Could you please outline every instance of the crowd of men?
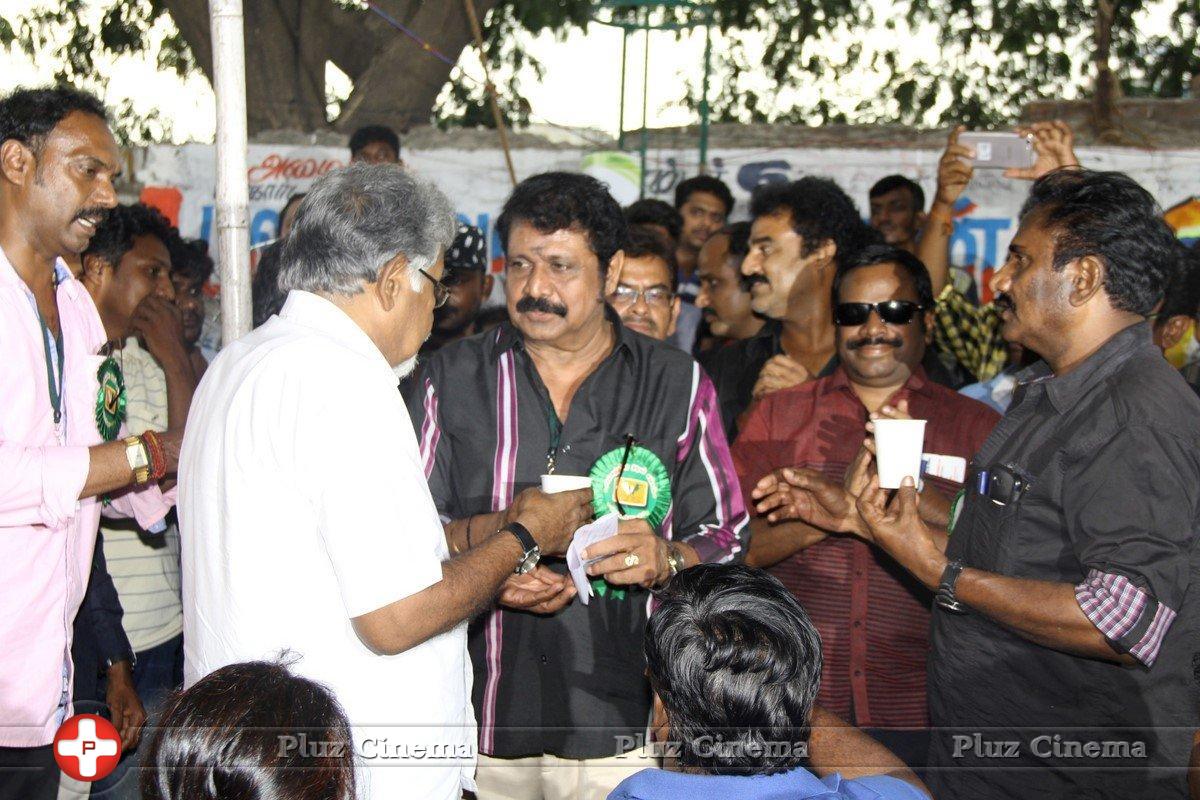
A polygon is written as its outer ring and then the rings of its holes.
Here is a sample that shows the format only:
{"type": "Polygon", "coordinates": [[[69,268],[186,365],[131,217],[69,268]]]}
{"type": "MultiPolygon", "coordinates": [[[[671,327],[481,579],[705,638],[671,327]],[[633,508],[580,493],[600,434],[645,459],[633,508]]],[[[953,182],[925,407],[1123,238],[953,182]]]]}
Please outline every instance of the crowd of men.
{"type": "Polygon", "coordinates": [[[213,260],[152,207],[117,202],[121,158],[103,106],[88,94],[63,88],[13,91],[0,107],[0,513],[0,798],[56,798],[61,784],[51,742],[72,713],[101,712],[118,728],[125,752],[117,770],[90,787],[96,798],[418,798],[939,797],[1186,797],[1200,715],[1200,607],[1189,581],[1200,576],[1200,258],[1175,239],[1152,196],[1126,175],[1081,168],[1066,125],[1040,122],[1027,131],[1037,162],[1008,176],[1031,183],[990,304],[950,262],[951,209],[973,176],[973,153],[950,132],[931,206],[910,176],[884,176],[866,197],[868,218],[836,182],[816,176],[758,186],[740,223],[730,188],[709,174],[680,182],[673,203],[647,198],[622,209],[602,182],[582,174],[547,171],[519,183],[496,221],[503,270],[493,271],[484,230],[457,222],[445,195],[402,163],[399,136],[377,125],[353,134],[350,166],[327,174],[281,209],[279,239],[260,254],[253,282],[255,329],[208,361],[198,348],[213,260]],[[923,466],[897,489],[880,488],[875,423],[924,419],[923,466]]]}

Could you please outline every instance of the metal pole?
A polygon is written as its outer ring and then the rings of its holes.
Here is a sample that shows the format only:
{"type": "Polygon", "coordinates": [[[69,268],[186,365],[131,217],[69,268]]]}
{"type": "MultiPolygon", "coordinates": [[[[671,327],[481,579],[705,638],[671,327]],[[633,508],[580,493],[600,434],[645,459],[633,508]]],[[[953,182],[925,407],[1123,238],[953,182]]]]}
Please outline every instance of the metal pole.
{"type": "Polygon", "coordinates": [[[511,155],[505,123],[499,108],[496,89],[490,78],[490,72],[487,61],[481,29],[472,0],[463,0],[476,43],[484,73],[489,102],[500,140],[511,182],[514,188],[518,183],[511,155]]]}
{"type": "Polygon", "coordinates": [[[221,287],[222,343],[227,345],[249,331],[252,320],[249,264],[247,149],[247,123],[243,16],[241,0],[210,0],[210,19],[213,45],[214,87],[216,102],[216,127],[215,142],[217,175],[215,203],[216,207],[217,249],[221,287]]]}
{"type": "Polygon", "coordinates": [[[648,66],[650,51],[650,30],[648,16],[648,12],[644,12],[643,22],[645,26],[645,45],[643,71],[643,101],[642,108],[641,153],[640,183],[639,198],[643,198],[645,194],[647,167],[648,133],[647,128],[648,86],[648,66]]]}
{"type": "Polygon", "coordinates": [[[618,144],[618,149],[624,151],[624,146],[625,124],[624,125],[625,112],[626,70],[628,35],[628,29],[622,26],[622,63],[620,83],[619,121],[618,144]]]}
{"type": "Polygon", "coordinates": [[[702,84],[702,95],[700,105],[700,112],[701,116],[700,127],[699,159],[700,163],[699,172],[704,175],[707,170],[707,157],[709,130],[709,107],[707,99],[711,66],[711,30],[712,14],[710,6],[705,15],[705,33],[704,68],[702,84]]]}

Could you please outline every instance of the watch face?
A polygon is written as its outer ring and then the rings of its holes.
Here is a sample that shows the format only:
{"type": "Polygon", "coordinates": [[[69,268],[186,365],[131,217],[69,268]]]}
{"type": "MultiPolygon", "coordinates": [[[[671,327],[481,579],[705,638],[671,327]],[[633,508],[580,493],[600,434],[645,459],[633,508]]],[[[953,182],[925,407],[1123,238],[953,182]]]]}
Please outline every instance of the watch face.
{"type": "Polygon", "coordinates": [[[540,559],[540,548],[535,546],[532,550],[528,551],[518,566],[516,572],[518,574],[525,574],[531,571],[536,566],[540,559]]]}

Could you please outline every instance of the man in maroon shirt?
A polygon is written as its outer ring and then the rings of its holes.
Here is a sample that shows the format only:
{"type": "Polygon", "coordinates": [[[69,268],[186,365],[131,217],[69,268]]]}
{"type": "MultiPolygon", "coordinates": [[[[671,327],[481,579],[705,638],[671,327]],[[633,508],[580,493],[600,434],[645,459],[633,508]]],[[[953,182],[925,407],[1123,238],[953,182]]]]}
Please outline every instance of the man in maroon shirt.
{"type": "MultiPolygon", "coordinates": [[[[923,478],[948,498],[956,492],[968,459],[980,448],[999,416],[990,408],[929,380],[920,364],[930,335],[933,300],[929,274],[917,257],[892,246],[872,246],[839,270],[832,284],[838,365],[830,375],[768,395],[751,411],[732,451],[748,508],[771,506],[761,500],[774,472],[788,468],[814,471],[841,486],[843,479],[865,483],[864,429],[872,412],[895,416],[898,409],[926,422],[924,453],[951,458],[931,459],[923,478]]],[[[853,536],[835,534],[797,521],[772,523],[766,515],[753,519],[748,564],[766,567],[797,596],[818,627],[826,654],[818,703],[873,733],[913,767],[922,767],[927,746],[926,659],[928,651],[930,594],[881,551],[853,536]]]]}

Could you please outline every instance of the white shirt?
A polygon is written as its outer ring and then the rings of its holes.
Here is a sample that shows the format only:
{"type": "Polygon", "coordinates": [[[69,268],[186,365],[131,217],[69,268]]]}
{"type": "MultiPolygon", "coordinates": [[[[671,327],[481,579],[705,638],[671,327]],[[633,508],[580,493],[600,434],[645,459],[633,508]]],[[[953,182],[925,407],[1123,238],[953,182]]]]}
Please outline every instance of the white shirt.
{"type": "Polygon", "coordinates": [[[349,620],[417,593],[441,580],[448,548],[424,475],[415,436],[393,371],[369,337],[335,305],[313,294],[293,291],[279,316],[222,350],[204,376],[191,407],[179,469],[186,687],[222,665],[278,657],[282,650],[300,658],[292,669],[326,685],[337,695],[354,728],[366,798],[459,798],[463,789],[474,790],[475,719],[470,703],[471,673],[466,647],[466,622],[397,656],[376,656],[356,637],[349,620]]]}

